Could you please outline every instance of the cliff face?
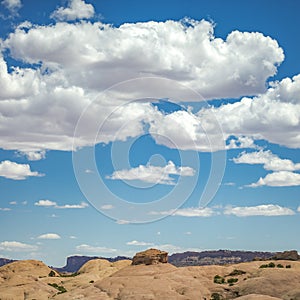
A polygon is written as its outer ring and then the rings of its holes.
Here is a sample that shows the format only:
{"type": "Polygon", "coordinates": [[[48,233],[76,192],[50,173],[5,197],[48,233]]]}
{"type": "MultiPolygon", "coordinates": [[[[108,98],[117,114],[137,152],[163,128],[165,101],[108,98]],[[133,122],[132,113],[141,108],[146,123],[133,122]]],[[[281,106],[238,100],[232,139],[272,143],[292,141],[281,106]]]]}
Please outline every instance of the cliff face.
{"type": "Polygon", "coordinates": [[[136,254],[133,258],[132,263],[132,265],[137,265],[141,264],[150,265],[162,263],[167,263],[168,261],[168,253],[164,251],[162,251],[155,249],[148,249],[148,250],[137,253],[136,254]]]}

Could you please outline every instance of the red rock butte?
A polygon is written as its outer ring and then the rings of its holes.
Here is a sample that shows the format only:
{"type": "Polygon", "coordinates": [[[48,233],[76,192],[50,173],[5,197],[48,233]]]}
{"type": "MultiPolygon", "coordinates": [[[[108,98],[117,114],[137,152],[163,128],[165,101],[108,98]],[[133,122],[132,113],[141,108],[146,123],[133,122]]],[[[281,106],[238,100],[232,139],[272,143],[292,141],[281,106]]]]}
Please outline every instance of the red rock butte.
{"type": "Polygon", "coordinates": [[[151,265],[163,263],[167,263],[168,261],[168,252],[163,251],[156,249],[155,249],[152,248],[145,251],[139,252],[134,256],[132,261],[132,265],[141,265],[139,264],[151,265]]]}

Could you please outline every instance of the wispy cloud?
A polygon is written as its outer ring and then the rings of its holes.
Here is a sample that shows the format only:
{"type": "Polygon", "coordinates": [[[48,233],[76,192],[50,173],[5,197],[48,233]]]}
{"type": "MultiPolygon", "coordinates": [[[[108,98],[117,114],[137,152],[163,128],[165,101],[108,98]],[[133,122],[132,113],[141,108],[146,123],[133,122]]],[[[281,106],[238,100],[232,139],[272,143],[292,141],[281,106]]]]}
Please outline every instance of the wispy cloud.
{"type": "Polygon", "coordinates": [[[190,207],[188,208],[184,208],[175,210],[163,211],[154,211],[150,212],[150,214],[155,215],[167,215],[189,217],[209,217],[215,215],[216,213],[212,208],[206,207],[205,208],[199,207],[190,207]]]}
{"type": "Polygon", "coordinates": [[[291,209],[286,207],[282,207],[278,205],[268,204],[269,205],[265,205],[238,207],[226,207],[224,211],[225,216],[226,215],[234,215],[239,217],[258,216],[280,216],[293,215],[296,213],[291,209]]]}
{"type": "Polygon", "coordinates": [[[3,177],[14,180],[23,180],[29,177],[40,177],[45,175],[35,171],[31,171],[30,166],[31,165],[25,164],[18,164],[18,163],[7,160],[0,162],[0,176],[3,177]]]}
{"type": "Polygon", "coordinates": [[[0,211],[10,211],[12,209],[10,208],[0,208],[0,211]]]}
{"type": "Polygon", "coordinates": [[[61,239],[60,235],[59,235],[55,233],[45,233],[47,234],[43,234],[37,237],[39,239],[54,240],[61,239]]]}
{"type": "Polygon", "coordinates": [[[0,250],[4,251],[13,252],[26,252],[35,251],[39,248],[37,246],[24,243],[16,241],[4,241],[0,243],[0,250]]]}
{"type": "Polygon", "coordinates": [[[114,206],[109,204],[104,204],[106,205],[102,205],[101,208],[103,210],[110,210],[114,208],[114,206]]]}
{"type": "Polygon", "coordinates": [[[117,180],[136,180],[143,181],[149,183],[161,184],[170,185],[174,185],[176,180],[169,175],[192,176],[195,174],[195,170],[190,167],[176,167],[172,161],[169,161],[168,164],[163,167],[150,165],[141,165],[135,168],[115,171],[112,175],[107,177],[108,179],[117,180]]]}
{"type": "Polygon", "coordinates": [[[85,208],[89,206],[87,203],[83,202],[82,202],[79,204],[71,204],[59,205],[55,202],[50,200],[40,200],[34,204],[35,206],[48,207],[52,207],[58,209],[81,209],[85,208]]]}
{"type": "Polygon", "coordinates": [[[117,249],[104,247],[98,246],[93,246],[86,244],[82,244],[77,246],[76,245],[76,250],[85,253],[116,253],[117,251],[117,249]]]}
{"type": "Polygon", "coordinates": [[[134,240],[127,242],[126,245],[135,246],[152,246],[155,244],[153,243],[140,241],[134,240]]]}
{"type": "Polygon", "coordinates": [[[12,15],[18,14],[17,13],[17,12],[22,6],[22,4],[20,0],[4,0],[0,3],[4,6],[10,11],[12,15]]]}

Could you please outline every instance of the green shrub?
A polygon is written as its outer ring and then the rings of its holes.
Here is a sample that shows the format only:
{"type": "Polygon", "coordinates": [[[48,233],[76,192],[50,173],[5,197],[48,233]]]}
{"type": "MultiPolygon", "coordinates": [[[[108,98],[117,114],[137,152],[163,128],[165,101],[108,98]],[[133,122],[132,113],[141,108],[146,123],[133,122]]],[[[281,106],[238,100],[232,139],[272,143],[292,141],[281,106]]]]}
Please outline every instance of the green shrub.
{"type": "Polygon", "coordinates": [[[277,268],[283,268],[285,267],[281,264],[277,264],[277,268]]]}
{"type": "Polygon", "coordinates": [[[214,283],[218,284],[222,284],[225,283],[225,279],[222,277],[218,275],[217,274],[214,278],[214,283]]]}
{"type": "Polygon", "coordinates": [[[50,277],[55,277],[56,275],[56,274],[52,269],[48,275],[50,277]]]}
{"type": "Polygon", "coordinates": [[[237,282],[238,280],[238,278],[229,278],[227,281],[227,283],[232,284],[237,282]]]}

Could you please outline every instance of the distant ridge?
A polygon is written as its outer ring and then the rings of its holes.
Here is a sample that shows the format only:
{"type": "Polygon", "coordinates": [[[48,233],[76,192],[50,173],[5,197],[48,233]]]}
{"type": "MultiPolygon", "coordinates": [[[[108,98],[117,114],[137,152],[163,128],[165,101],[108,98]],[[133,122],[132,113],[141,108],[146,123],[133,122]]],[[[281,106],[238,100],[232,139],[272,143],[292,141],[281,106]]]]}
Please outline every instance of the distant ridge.
{"type": "MultiPolygon", "coordinates": [[[[267,260],[272,258],[276,259],[276,258],[281,252],[276,253],[274,252],[252,251],[228,250],[211,250],[198,252],[189,251],[181,253],[176,253],[168,256],[168,262],[178,267],[190,266],[213,265],[221,265],[238,263],[243,262],[247,262],[255,260],[267,260]]],[[[103,259],[107,260],[111,262],[115,262],[121,260],[127,260],[132,258],[121,256],[113,257],[89,256],[71,256],[67,258],[66,266],[62,267],[51,267],[61,273],[72,273],[76,272],[87,262],[94,259],[103,259]]],[[[16,260],[13,260],[4,258],[0,258],[0,267],[16,260]]],[[[286,257],[279,256],[281,259],[285,259],[289,260],[289,256],[285,255],[286,257]]],[[[282,255],[291,253],[291,251],[282,252],[282,255]]]]}
{"type": "Polygon", "coordinates": [[[111,262],[115,262],[121,260],[125,260],[132,259],[124,256],[119,256],[111,258],[107,258],[98,256],[92,256],[94,257],[88,256],[71,256],[67,258],[67,262],[65,266],[60,268],[55,267],[51,267],[54,269],[59,272],[64,273],[72,273],[76,272],[87,262],[94,259],[103,259],[107,260],[111,262]]]}
{"type": "Polygon", "coordinates": [[[234,264],[233,263],[247,262],[255,260],[262,260],[269,259],[273,257],[275,253],[273,252],[250,251],[228,250],[214,250],[210,251],[195,252],[189,251],[182,253],[176,253],[169,256],[169,262],[177,267],[188,266],[214,265],[234,264]]]}
{"type": "Polygon", "coordinates": [[[4,258],[0,258],[0,267],[9,263],[16,261],[17,260],[13,260],[4,258]]]}

